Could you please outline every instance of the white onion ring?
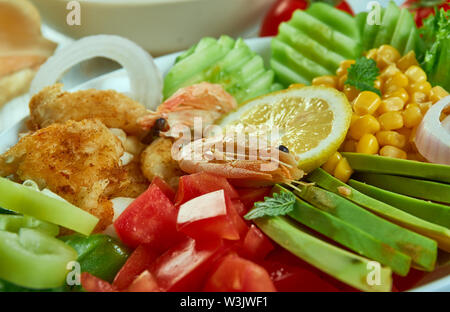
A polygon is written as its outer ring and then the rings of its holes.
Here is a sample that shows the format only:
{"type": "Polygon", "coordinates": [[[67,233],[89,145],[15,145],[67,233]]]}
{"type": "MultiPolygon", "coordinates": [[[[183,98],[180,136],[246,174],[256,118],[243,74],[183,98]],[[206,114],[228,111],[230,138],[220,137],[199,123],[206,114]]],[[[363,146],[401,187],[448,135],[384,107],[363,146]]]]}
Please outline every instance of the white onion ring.
{"type": "Polygon", "coordinates": [[[95,57],[103,57],[114,60],[118,63],[127,71],[130,81],[131,97],[142,104],[149,109],[155,110],[162,100],[162,89],[163,87],[162,76],[151,55],[142,48],[133,42],[123,37],[111,35],[97,35],[83,38],[60,49],[41,66],[34,79],[31,85],[30,92],[31,96],[39,92],[45,87],[56,83],[68,69],[82,62],[95,57]]]}
{"type": "Polygon", "coordinates": [[[420,154],[425,157],[429,161],[435,163],[450,165],[450,129],[448,125],[450,121],[448,116],[441,124],[440,117],[443,110],[450,106],[450,96],[447,96],[432,106],[427,112],[417,130],[415,140],[416,146],[420,154]]]}

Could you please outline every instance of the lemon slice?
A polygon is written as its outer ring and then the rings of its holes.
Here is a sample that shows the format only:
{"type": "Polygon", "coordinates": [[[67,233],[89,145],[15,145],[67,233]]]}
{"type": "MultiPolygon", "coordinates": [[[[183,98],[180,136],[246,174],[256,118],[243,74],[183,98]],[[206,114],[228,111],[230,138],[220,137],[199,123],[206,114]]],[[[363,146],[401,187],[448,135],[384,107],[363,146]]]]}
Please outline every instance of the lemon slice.
{"type": "Polygon", "coordinates": [[[352,109],[345,95],[335,89],[317,86],[305,87],[294,85],[287,89],[259,97],[243,103],[233,112],[224,117],[219,124],[223,127],[235,127],[239,125],[246,127],[258,127],[263,126],[270,129],[277,127],[280,134],[279,143],[289,148],[290,152],[295,154],[299,160],[298,166],[306,172],[309,172],[323,164],[339,147],[344,140],[350,124],[352,109]]]}

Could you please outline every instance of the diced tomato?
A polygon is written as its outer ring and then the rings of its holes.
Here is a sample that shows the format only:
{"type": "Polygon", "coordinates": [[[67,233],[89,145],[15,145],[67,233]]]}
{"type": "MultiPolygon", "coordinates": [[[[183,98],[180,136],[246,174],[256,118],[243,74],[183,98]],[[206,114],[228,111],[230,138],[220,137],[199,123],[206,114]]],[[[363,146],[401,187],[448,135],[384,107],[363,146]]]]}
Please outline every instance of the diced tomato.
{"type": "Polygon", "coordinates": [[[395,274],[393,276],[393,284],[395,288],[398,291],[405,291],[410,289],[417,285],[420,281],[420,280],[424,278],[425,274],[425,272],[415,269],[411,268],[407,276],[403,277],[395,274]]]}
{"type": "Polygon", "coordinates": [[[272,187],[260,187],[258,188],[243,188],[237,189],[239,196],[240,201],[242,202],[245,207],[247,211],[253,208],[255,202],[264,201],[264,197],[269,196],[272,189],[272,187]]]}
{"type": "Polygon", "coordinates": [[[172,248],[158,258],[152,266],[150,270],[156,278],[158,285],[165,291],[199,291],[204,284],[206,277],[214,263],[222,256],[227,249],[224,245],[221,240],[210,240],[202,242],[197,241],[191,238],[186,238],[183,242],[172,248]]]}
{"type": "Polygon", "coordinates": [[[277,291],[267,271],[262,267],[248,260],[242,258],[234,254],[230,254],[221,261],[217,268],[212,274],[206,283],[204,290],[210,292],[270,292],[277,291]]]}
{"type": "Polygon", "coordinates": [[[80,278],[82,287],[87,291],[90,292],[116,292],[117,290],[109,283],[89,273],[85,272],[82,272],[80,278]]]}
{"type": "Polygon", "coordinates": [[[238,199],[239,195],[236,191],[227,180],[227,179],[204,172],[196,173],[195,174],[187,175],[181,177],[179,182],[179,186],[175,201],[177,206],[182,204],[192,199],[205,194],[215,191],[223,189],[225,193],[231,200],[238,199]]]}
{"type": "Polygon", "coordinates": [[[235,210],[240,216],[244,216],[247,212],[247,210],[244,205],[240,200],[231,200],[232,204],[235,210]]]}
{"type": "Polygon", "coordinates": [[[230,212],[234,208],[231,206],[231,201],[227,200],[224,190],[219,190],[195,198],[181,205],[179,209],[177,221],[177,229],[191,237],[200,239],[206,237],[213,237],[231,240],[239,240],[239,234],[237,229],[230,212]]]}
{"type": "Polygon", "coordinates": [[[146,270],[140,274],[132,283],[128,288],[127,291],[130,292],[157,292],[161,291],[153,275],[147,270],[146,270]]]}
{"type": "Polygon", "coordinates": [[[238,213],[236,209],[236,205],[232,203],[232,201],[227,197],[226,196],[228,208],[229,207],[230,207],[229,212],[230,212],[230,216],[239,234],[240,238],[241,238],[245,237],[246,233],[247,233],[249,228],[244,220],[238,213]]]}
{"type": "Polygon", "coordinates": [[[145,270],[156,260],[159,254],[147,245],[139,245],[133,252],[130,256],[117,274],[113,282],[113,286],[118,289],[121,290],[125,289],[145,270]]]}
{"type": "Polygon", "coordinates": [[[260,260],[264,259],[274,248],[273,244],[270,241],[256,226],[252,224],[243,241],[242,246],[242,255],[246,257],[246,258],[260,260]]]}
{"type": "Polygon", "coordinates": [[[176,194],[173,188],[166,183],[163,179],[158,176],[155,176],[152,181],[152,184],[154,184],[159,187],[159,188],[167,197],[172,202],[174,202],[175,196],[176,194]]]}
{"type": "Polygon", "coordinates": [[[133,248],[141,244],[147,244],[153,249],[158,252],[163,252],[182,240],[184,235],[176,230],[177,209],[157,185],[152,184],[148,189],[129,205],[114,223],[114,226],[119,237],[125,244],[133,248]]]}

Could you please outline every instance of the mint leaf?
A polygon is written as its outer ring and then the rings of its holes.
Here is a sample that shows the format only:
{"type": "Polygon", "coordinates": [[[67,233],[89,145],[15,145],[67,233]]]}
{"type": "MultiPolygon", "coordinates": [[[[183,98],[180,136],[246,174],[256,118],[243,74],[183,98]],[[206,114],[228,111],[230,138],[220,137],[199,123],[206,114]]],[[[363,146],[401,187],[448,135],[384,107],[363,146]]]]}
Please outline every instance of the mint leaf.
{"type": "Polygon", "coordinates": [[[374,87],[375,81],[380,73],[375,61],[371,59],[364,57],[359,57],[356,61],[348,70],[348,75],[345,84],[350,85],[356,87],[360,91],[371,91],[381,96],[380,90],[374,87]]]}
{"type": "Polygon", "coordinates": [[[258,202],[254,204],[254,208],[243,217],[247,220],[250,220],[267,216],[279,216],[287,214],[293,210],[295,206],[296,196],[290,192],[282,191],[279,193],[274,193],[272,197],[265,197],[263,202],[258,202]]]}

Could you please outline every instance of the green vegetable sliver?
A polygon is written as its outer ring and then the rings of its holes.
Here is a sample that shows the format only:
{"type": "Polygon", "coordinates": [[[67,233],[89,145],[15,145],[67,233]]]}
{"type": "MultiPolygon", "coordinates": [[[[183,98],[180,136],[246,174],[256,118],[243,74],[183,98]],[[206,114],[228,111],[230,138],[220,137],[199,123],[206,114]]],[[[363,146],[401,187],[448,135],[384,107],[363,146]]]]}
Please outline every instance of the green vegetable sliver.
{"type": "Polygon", "coordinates": [[[281,246],[308,263],[322,271],[351,286],[363,291],[390,291],[392,287],[392,273],[390,268],[386,267],[381,267],[380,278],[380,284],[371,286],[367,281],[370,270],[370,260],[359,256],[323,241],[310,234],[298,224],[283,217],[273,217],[271,218],[263,218],[255,220],[256,225],[269,237],[281,246]]]}
{"type": "Polygon", "coordinates": [[[22,185],[0,177],[0,206],[10,210],[58,225],[62,226],[86,235],[90,234],[98,222],[98,218],[79,208],[65,201],[59,200],[48,196],[28,187],[22,185]]]}
{"type": "Polygon", "coordinates": [[[450,252],[450,230],[444,227],[424,220],[394,207],[364,194],[335,178],[320,168],[314,171],[307,176],[308,180],[315,183],[319,186],[330,191],[340,195],[357,204],[397,224],[437,241],[439,248],[450,252]],[[344,187],[351,192],[349,195],[342,195],[339,191],[338,187],[344,187]]]}
{"type": "Polygon", "coordinates": [[[412,28],[413,30],[416,27],[412,16],[408,9],[404,8],[400,12],[396,27],[393,35],[390,44],[397,49],[400,53],[405,50],[412,28]]]}
{"type": "Polygon", "coordinates": [[[4,214],[0,216],[0,230],[11,232],[18,232],[22,228],[29,228],[33,229],[38,230],[50,236],[54,237],[59,234],[59,228],[57,225],[42,221],[29,216],[4,214]]]}
{"type": "Polygon", "coordinates": [[[384,174],[366,173],[358,173],[352,176],[353,179],[390,191],[396,193],[426,200],[429,200],[437,202],[450,204],[450,184],[446,184],[432,181],[416,179],[406,177],[384,174]]]}
{"type": "MultiPolygon", "coordinates": [[[[384,243],[374,236],[347,222],[325,211],[315,207],[301,200],[297,196],[294,210],[288,214],[290,217],[324,235],[357,253],[361,255],[377,261],[392,268],[393,271],[404,277],[408,272],[411,264],[411,258],[407,255],[399,251],[384,243]]],[[[279,186],[275,186],[272,192],[288,191],[279,186]]]]}
{"type": "Polygon", "coordinates": [[[347,183],[352,187],[369,196],[385,202],[395,207],[428,221],[445,227],[448,229],[450,226],[450,206],[442,205],[425,201],[402,195],[388,191],[354,180],[351,180],[347,183]]]}
{"type": "Polygon", "coordinates": [[[431,180],[439,182],[450,183],[450,166],[444,165],[427,163],[380,156],[357,153],[348,153],[346,152],[342,154],[348,161],[352,169],[356,171],[378,173],[385,174],[398,175],[423,179],[427,180],[431,180]]]}
{"type": "Polygon", "coordinates": [[[310,82],[307,78],[301,75],[301,74],[294,71],[290,68],[283,64],[283,62],[277,60],[272,57],[270,61],[271,67],[273,69],[276,74],[277,81],[278,81],[285,86],[289,86],[290,84],[297,83],[309,84],[310,82]]]}
{"type": "Polygon", "coordinates": [[[390,43],[400,14],[400,10],[396,4],[392,0],[388,5],[383,16],[379,30],[373,44],[374,47],[378,47],[384,44],[388,44],[390,43]]]}

